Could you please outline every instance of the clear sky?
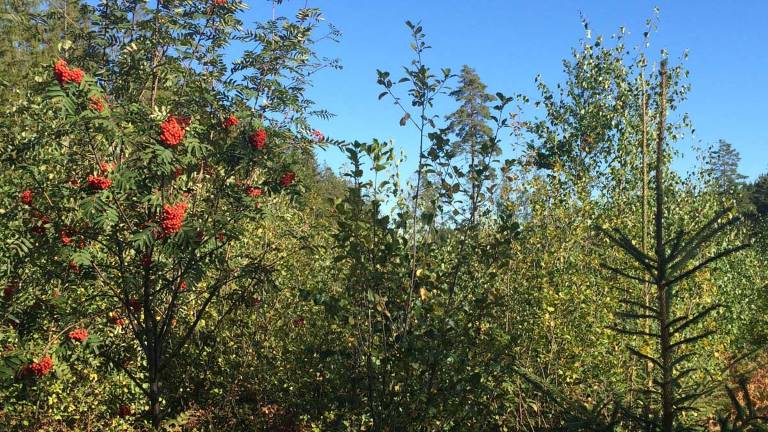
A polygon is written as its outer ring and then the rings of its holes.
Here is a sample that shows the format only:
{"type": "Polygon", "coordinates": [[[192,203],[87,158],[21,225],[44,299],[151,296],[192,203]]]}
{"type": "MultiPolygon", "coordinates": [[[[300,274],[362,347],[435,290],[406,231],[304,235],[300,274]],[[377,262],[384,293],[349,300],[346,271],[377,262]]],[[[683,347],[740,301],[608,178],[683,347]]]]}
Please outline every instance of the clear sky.
{"type": "MultiPolygon", "coordinates": [[[[492,92],[500,91],[508,95],[522,93],[535,98],[534,76],[541,74],[546,83],[553,85],[562,80],[562,62],[584,35],[580,14],[589,20],[593,35],[609,35],[624,25],[633,36],[629,40],[640,42],[646,19],[652,17],[655,5],[661,9],[658,32],[652,37],[649,55],[666,48],[674,60],[689,50],[688,66],[692,91],[681,110],[690,113],[696,133],[677,145],[682,151],[694,144],[708,144],[722,138],[732,143],[742,156],[741,171],[752,178],[768,170],[768,53],[768,2],[761,0],[720,1],[570,0],[409,0],[374,1],[360,0],[307,0],[309,6],[322,8],[326,18],[344,33],[340,43],[324,43],[317,47],[322,55],[340,58],[344,70],[320,72],[310,96],[338,116],[333,120],[316,122],[318,128],[333,138],[349,140],[391,139],[410,156],[405,169],[412,167],[416,157],[414,131],[397,125],[401,114],[388,100],[378,100],[379,88],[376,83],[376,69],[388,70],[398,77],[401,66],[410,60],[409,35],[404,20],[421,21],[431,47],[426,60],[433,68],[450,67],[457,72],[463,63],[473,66],[492,92]]],[[[272,12],[270,1],[252,0],[245,21],[268,18],[272,12]]],[[[277,8],[277,13],[287,13],[304,4],[306,0],[291,0],[277,8]]],[[[340,164],[339,156],[333,152],[320,152],[319,157],[335,168],[340,164]]],[[[690,153],[676,164],[683,170],[693,162],[690,153]]],[[[526,115],[536,114],[536,110],[531,106],[526,109],[526,115]]],[[[438,110],[448,112],[454,107],[445,107],[438,110]]]]}

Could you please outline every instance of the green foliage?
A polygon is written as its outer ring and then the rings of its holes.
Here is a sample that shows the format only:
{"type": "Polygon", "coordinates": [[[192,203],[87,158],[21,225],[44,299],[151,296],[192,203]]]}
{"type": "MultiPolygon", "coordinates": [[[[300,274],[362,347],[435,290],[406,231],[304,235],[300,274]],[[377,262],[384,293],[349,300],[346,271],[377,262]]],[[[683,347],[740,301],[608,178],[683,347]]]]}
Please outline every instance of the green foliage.
{"type": "MultiPolygon", "coordinates": [[[[672,146],[689,128],[687,116],[667,124],[662,111],[677,109],[689,91],[683,66],[671,68],[662,84],[642,49],[629,48],[629,33],[622,30],[610,39],[588,35],[564,63],[564,82],[550,86],[539,79],[539,96],[507,95],[489,90],[469,65],[458,74],[428,66],[429,45],[422,25],[408,21],[412,55],[399,76],[377,70],[381,95],[400,109],[399,125],[414,131],[410,146],[418,149],[416,170],[406,183],[395,143],[378,140],[342,142],[327,138],[311,127],[312,119],[333,117],[307,97],[314,73],[340,65],[316,52],[316,42],[341,36],[316,8],[298,8],[297,13],[251,24],[240,21],[245,2],[166,0],[159,2],[108,0],[86,5],[70,1],[2,3],[0,63],[6,66],[0,128],[0,420],[5,430],[370,430],[627,431],[650,430],[664,419],[664,398],[671,393],[676,428],[697,431],[719,417],[721,430],[761,430],[766,405],[745,381],[731,382],[730,369],[764,351],[766,336],[766,249],[740,246],[761,233],[760,217],[749,217],[751,225],[737,224],[728,208],[739,200],[719,184],[738,169],[731,150],[703,156],[710,162],[686,178],[671,170],[672,146]],[[650,246],[649,196],[652,169],[654,185],[663,184],[661,249],[650,246]],[[337,147],[348,160],[339,174],[317,164],[315,148],[337,147]],[[56,79],[59,58],[83,72],[83,81],[56,79]],[[89,331],[84,342],[70,335],[76,328],[89,331]],[[657,160],[651,160],[648,143],[658,143],[657,160]],[[243,53],[236,60],[225,54],[235,46],[243,53]],[[47,355],[53,368],[40,373],[47,355]]],[[[742,190],[761,215],[762,178],[742,190]]],[[[655,25],[649,21],[644,44],[655,25]]]]}
{"type": "Polygon", "coordinates": [[[749,195],[751,203],[754,207],[755,211],[760,218],[765,218],[768,213],[768,175],[762,174],[748,189],[749,195]]]}
{"type": "Polygon", "coordinates": [[[738,172],[739,163],[741,159],[738,153],[728,141],[719,140],[715,149],[711,151],[706,162],[708,167],[706,171],[715,183],[715,187],[719,189],[727,196],[731,196],[736,194],[739,187],[746,177],[738,172]]]}
{"type": "MultiPolygon", "coordinates": [[[[245,50],[245,61],[231,67],[223,63],[223,50],[240,25],[234,17],[235,5],[214,9],[186,3],[149,6],[105,1],[93,12],[93,31],[76,36],[85,39],[85,51],[99,53],[89,57],[62,47],[72,64],[55,63],[56,83],[48,66],[37,70],[36,84],[27,89],[32,101],[18,105],[21,134],[8,138],[9,151],[3,162],[7,168],[9,200],[26,190],[30,197],[5,218],[4,231],[17,246],[1,271],[8,283],[18,285],[25,295],[9,295],[8,317],[19,324],[19,343],[38,358],[53,351],[57,340],[49,335],[47,345],[33,339],[38,331],[61,332],[77,323],[93,329],[109,315],[126,329],[111,338],[93,355],[126,375],[146,398],[148,417],[156,427],[166,415],[166,389],[167,372],[206,319],[223,319],[272,274],[271,266],[263,257],[243,249],[235,255],[232,250],[247,236],[243,227],[261,223],[266,215],[259,202],[298,192],[292,167],[313,142],[302,134],[307,129],[304,87],[289,82],[307,74],[312,32],[320,16],[305,9],[294,23],[285,23],[284,46],[245,50]],[[41,291],[53,290],[67,302],[83,301],[83,307],[65,307],[58,311],[39,310],[41,291]],[[273,48],[286,58],[264,77],[249,57],[266,54],[273,48]],[[249,109],[249,102],[261,92],[270,93],[271,105],[249,109]],[[89,66],[81,79],[65,78],[78,59],[89,66]],[[266,143],[254,144],[253,132],[266,127],[266,143]],[[221,121],[231,114],[239,117],[240,125],[223,126],[221,121]],[[225,75],[237,72],[246,76],[236,87],[225,75]],[[272,114],[288,115],[290,122],[270,120],[272,114]],[[130,27],[117,24],[130,16],[130,27]],[[284,53],[298,51],[298,59],[284,53]]],[[[65,377],[65,358],[54,356],[57,376],[65,377]]]]}
{"type": "Polygon", "coordinates": [[[659,104],[660,108],[656,151],[654,235],[655,245],[653,254],[647,253],[620,230],[598,229],[630,258],[634,265],[625,269],[604,265],[607,269],[629,280],[655,286],[654,299],[645,302],[630,297],[621,301],[627,308],[617,314],[626,325],[614,329],[620,333],[631,336],[641,336],[653,339],[657,348],[653,353],[645,353],[636,347],[627,347],[633,355],[646,362],[656,371],[651,380],[653,387],[648,388],[648,400],[657,399],[656,406],[647,403],[643,413],[637,416],[644,428],[672,432],[677,426],[677,420],[683,412],[695,410],[695,402],[708,392],[705,383],[699,382],[691,385],[686,382],[697,370],[690,366],[690,358],[695,355],[692,345],[714,334],[715,330],[691,331],[722,305],[712,304],[685,314],[677,314],[677,290],[711,263],[747,248],[750,244],[740,244],[715,253],[711,256],[696,261],[702,248],[740,221],[738,217],[727,218],[732,209],[727,207],[694,231],[679,230],[674,236],[665,235],[664,181],[664,145],[666,125],[667,83],[666,60],[662,60],[660,72],[659,104]],[[627,326],[634,320],[645,322],[645,326],[627,326]]]}

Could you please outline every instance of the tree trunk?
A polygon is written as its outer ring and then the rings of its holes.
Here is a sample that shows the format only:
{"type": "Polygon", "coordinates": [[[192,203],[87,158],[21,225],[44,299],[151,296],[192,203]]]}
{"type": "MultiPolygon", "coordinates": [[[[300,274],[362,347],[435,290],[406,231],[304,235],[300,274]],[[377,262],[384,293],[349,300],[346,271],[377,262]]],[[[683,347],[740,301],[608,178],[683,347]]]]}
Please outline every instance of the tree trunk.
{"type": "Polygon", "coordinates": [[[144,273],[143,288],[143,300],[142,300],[144,327],[146,344],[145,354],[148,374],[149,386],[148,396],[149,402],[149,414],[152,424],[155,429],[159,428],[161,422],[160,401],[160,340],[159,327],[153,312],[151,299],[152,291],[152,286],[149,268],[146,268],[144,273]]]}
{"type": "MultiPolygon", "coordinates": [[[[649,99],[644,78],[641,74],[642,83],[641,88],[642,94],[641,99],[642,121],[642,222],[641,226],[642,230],[642,253],[648,253],[648,242],[649,214],[648,203],[649,185],[648,152],[648,105],[649,99]]],[[[646,373],[646,389],[647,391],[645,400],[644,415],[646,420],[650,417],[651,397],[653,386],[653,363],[647,360],[645,365],[646,373]]],[[[651,306],[653,301],[650,283],[646,282],[643,285],[643,294],[646,306],[651,306]]],[[[651,332],[650,321],[647,321],[645,330],[647,334],[651,332]]]]}
{"type": "Polygon", "coordinates": [[[475,152],[474,143],[470,145],[472,145],[471,152],[470,169],[471,193],[470,199],[471,203],[470,220],[470,225],[474,226],[476,218],[477,209],[478,205],[478,181],[475,177],[475,152]]]}
{"type": "Polygon", "coordinates": [[[150,388],[149,393],[150,397],[150,415],[153,427],[156,429],[160,427],[161,420],[160,405],[159,381],[157,376],[150,379],[150,388]]]}
{"type": "Polygon", "coordinates": [[[152,424],[155,429],[159,428],[162,419],[160,409],[160,399],[159,356],[157,346],[157,333],[154,332],[153,338],[148,338],[147,349],[147,360],[149,384],[149,414],[152,424]]]}
{"type": "Polygon", "coordinates": [[[669,325],[671,302],[671,292],[667,290],[666,282],[668,265],[667,258],[664,248],[663,218],[664,214],[663,161],[663,149],[666,118],[666,93],[667,81],[666,60],[662,60],[661,65],[661,77],[659,109],[660,109],[656,153],[656,165],[655,169],[656,181],[655,187],[656,197],[655,222],[655,251],[657,262],[657,273],[655,283],[657,289],[658,319],[659,324],[662,374],[661,403],[662,401],[662,432],[673,432],[675,416],[674,407],[674,390],[672,380],[674,369],[672,362],[671,338],[669,325]]]}

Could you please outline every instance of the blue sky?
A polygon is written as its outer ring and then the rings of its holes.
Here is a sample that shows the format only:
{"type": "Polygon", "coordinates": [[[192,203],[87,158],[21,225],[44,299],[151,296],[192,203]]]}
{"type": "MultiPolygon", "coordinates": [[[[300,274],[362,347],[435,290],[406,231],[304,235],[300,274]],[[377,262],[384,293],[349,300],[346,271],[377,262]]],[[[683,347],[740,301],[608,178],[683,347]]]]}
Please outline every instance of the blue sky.
{"type": "MultiPolygon", "coordinates": [[[[580,13],[589,20],[593,35],[609,35],[624,25],[633,36],[629,40],[640,42],[646,19],[652,17],[655,5],[661,9],[658,32],[653,36],[648,53],[653,54],[666,47],[672,58],[679,58],[687,49],[692,91],[681,110],[690,114],[696,133],[677,144],[681,150],[723,139],[732,143],[742,156],[741,171],[752,178],[768,170],[768,74],[768,56],[765,49],[768,38],[768,2],[755,0],[733,2],[713,1],[608,1],[426,0],[365,1],[355,0],[309,0],[308,4],[322,9],[326,18],[344,33],[340,43],[323,43],[318,48],[321,54],[342,59],[343,71],[323,71],[317,77],[310,96],[338,116],[334,119],[315,123],[326,135],[345,140],[393,139],[410,157],[404,169],[411,168],[416,157],[414,130],[397,125],[401,114],[388,100],[377,100],[376,68],[392,71],[395,76],[410,59],[409,36],[404,20],[420,21],[433,49],[428,52],[427,63],[434,67],[450,67],[457,72],[463,63],[473,66],[492,92],[500,91],[506,94],[524,93],[535,98],[534,78],[539,73],[551,86],[562,80],[562,61],[584,35],[580,13]]],[[[263,0],[252,0],[245,21],[267,19],[271,14],[271,4],[263,0]]],[[[319,157],[334,168],[341,162],[336,152],[320,152],[319,157]]],[[[306,0],[292,0],[277,8],[278,13],[288,13],[306,0]]],[[[693,157],[689,151],[676,165],[682,169],[692,166],[693,157]]],[[[534,107],[528,106],[525,115],[536,115],[534,107]]],[[[439,108],[447,113],[452,107],[439,108]]]]}

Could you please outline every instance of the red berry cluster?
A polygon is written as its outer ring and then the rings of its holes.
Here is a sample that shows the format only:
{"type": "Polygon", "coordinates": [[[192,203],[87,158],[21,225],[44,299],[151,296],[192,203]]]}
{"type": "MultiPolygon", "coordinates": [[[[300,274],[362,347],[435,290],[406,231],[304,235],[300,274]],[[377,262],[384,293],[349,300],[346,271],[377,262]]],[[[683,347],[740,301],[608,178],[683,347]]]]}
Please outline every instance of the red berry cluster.
{"type": "Polygon", "coordinates": [[[70,69],[66,61],[61,59],[55,63],[54,68],[54,74],[57,81],[62,85],[64,85],[71,82],[79,85],[84,77],[84,72],[78,68],[70,69]]]}
{"type": "Polygon", "coordinates": [[[234,115],[231,115],[225,119],[223,123],[223,127],[226,129],[233,127],[238,125],[239,121],[234,115]]]}
{"type": "Polygon", "coordinates": [[[183,280],[182,280],[179,285],[179,291],[186,291],[187,287],[187,283],[183,280]]]}
{"type": "Polygon", "coordinates": [[[29,206],[31,206],[33,201],[33,192],[30,190],[24,190],[20,195],[20,200],[22,204],[29,206]]]}
{"type": "Polygon", "coordinates": [[[227,4],[227,0],[213,0],[213,4],[217,6],[223,6],[227,4]]]}
{"type": "Polygon", "coordinates": [[[103,100],[99,97],[95,96],[91,96],[89,99],[89,108],[96,111],[101,112],[103,112],[104,108],[104,104],[103,100]]]}
{"type": "Polygon", "coordinates": [[[50,356],[46,355],[37,362],[33,362],[27,367],[29,372],[33,374],[38,377],[41,377],[49,373],[53,367],[54,363],[50,356]]]}
{"type": "Polygon", "coordinates": [[[80,342],[85,342],[87,339],[89,335],[87,329],[83,328],[78,328],[68,333],[68,337],[72,340],[80,342]]]}
{"type": "Polygon", "coordinates": [[[312,130],[310,133],[310,134],[315,141],[318,142],[323,142],[325,138],[323,133],[321,131],[317,130],[312,130]]]}
{"type": "Polygon", "coordinates": [[[99,168],[102,173],[106,173],[110,172],[115,169],[117,165],[116,164],[115,162],[107,163],[109,162],[100,162],[99,167],[99,168]]]}
{"type": "Polygon", "coordinates": [[[255,187],[249,187],[247,190],[248,197],[249,196],[253,198],[256,198],[262,195],[263,191],[261,188],[255,187]]]}
{"type": "Polygon", "coordinates": [[[67,229],[62,229],[59,233],[59,234],[62,244],[66,245],[70,245],[74,240],[72,235],[70,231],[67,229]]]}
{"type": "Polygon", "coordinates": [[[89,175],[87,179],[88,184],[92,189],[97,190],[105,190],[109,188],[113,181],[105,177],[99,176],[89,175]]]}
{"type": "Polygon", "coordinates": [[[109,315],[109,319],[112,324],[118,327],[123,327],[121,326],[125,325],[125,320],[116,312],[111,312],[109,315]]]}
{"type": "Polygon", "coordinates": [[[265,129],[261,128],[251,134],[248,138],[250,145],[254,148],[260,150],[264,148],[266,144],[267,137],[267,133],[265,129]]]}
{"type": "Polygon", "coordinates": [[[164,205],[162,218],[160,225],[163,231],[163,236],[168,236],[177,233],[182,228],[184,220],[186,216],[186,212],[188,208],[188,204],[184,202],[181,202],[174,205],[164,205]]]}
{"type": "Polygon", "coordinates": [[[187,128],[190,122],[190,118],[185,118],[174,116],[170,116],[160,124],[161,133],[160,138],[161,142],[170,147],[174,147],[180,144],[184,137],[186,128],[187,128]]]}
{"type": "Polygon", "coordinates": [[[282,176],[279,181],[279,182],[283,187],[287,187],[291,185],[294,182],[296,175],[295,173],[291,171],[286,171],[282,176]]]}

